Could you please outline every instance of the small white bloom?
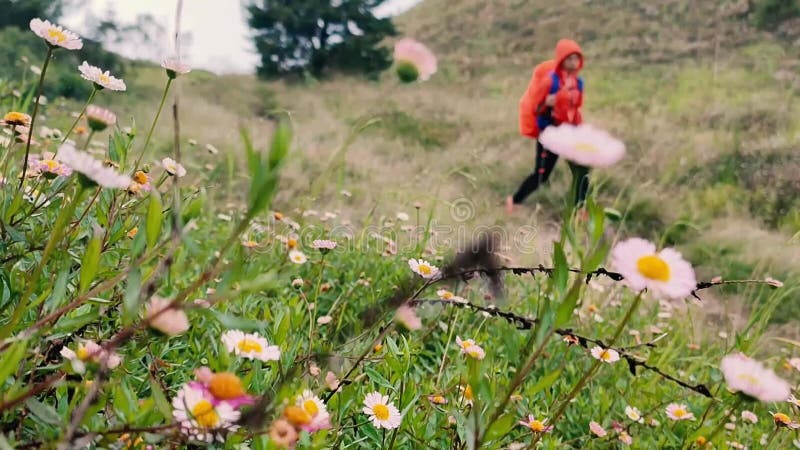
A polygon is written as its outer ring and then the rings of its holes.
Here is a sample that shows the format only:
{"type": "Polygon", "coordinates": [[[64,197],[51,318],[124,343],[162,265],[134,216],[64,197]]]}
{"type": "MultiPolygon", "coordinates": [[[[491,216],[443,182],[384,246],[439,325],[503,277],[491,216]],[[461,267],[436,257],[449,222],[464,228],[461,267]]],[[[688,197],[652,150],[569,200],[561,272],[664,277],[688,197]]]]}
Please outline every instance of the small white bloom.
{"type": "Polygon", "coordinates": [[[101,187],[108,188],[127,189],[132,181],[130,177],[117,173],[113,168],[105,166],[102,162],[96,160],[87,153],[76,150],[73,144],[67,142],[59,148],[58,155],[59,159],[73,170],[82,174],[87,178],[101,187]]]}
{"type": "Polygon", "coordinates": [[[181,164],[177,163],[174,159],[168,157],[161,160],[162,166],[169,175],[175,176],[179,178],[186,175],[186,169],[181,164]]]}
{"type": "Polygon", "coordinates": [[[307,262],[307,258],[305,254],[301,251],[294,249],[296,250],[291,250],[289,253],[289,258],[293,263],[298,264],[303,264],[307,262]]]}
{"type": "MultiPolygon", "coordinates": [[[[30,29],[38,36],[46,41],[51,47],[61,47],[70,50],[80,50],[83,46],[83,42],[76,34],[46,20],[35,18],[30,21],[30,29]]],[[[39,73],[42,73],[40,68],[39,73]]]]}
{"type": "Polygon", "coordinates": [[[635,407],[630,406],[626,406],[625,411],[626,416],[631,420],[638,423],[642,423],[643,419],[639,410],[635,407]]]}
{"type": "Polygon", "coordinates": [[[388,396],[382,395],[378,392],[367,394],[364,400],[364,404],[363,413],[369,416],[369,419],[376,428],[393,429],[400,427],[402,417],[399,411],[393,404],[389,402],[388,396]]]}
{"type": "Polygon", "coordinates": [[[78,67],[82,77],[87,80],[93,82],[98,89],[106,88],[115,91],[126,91],[126,86],[123,80],[112,76],[109,71],[105,71],[95,66],[90,65],[85,61],[78,67]]]}
{"type": "Polygon", "coordinates": [[[275,361],[280,359],[280,350],[278,346],[273,345],[269,345],[268,341],[257,333],[245,333],[239,330],[228,330],[222,334],[221,339],[228,351],[236,355],[253,360],[256,359],[263,361],[275,361]]]}
{"type": "Polygon", "coordinates": [[[619,354],[616,350],[612,349],[604,349],[599,346],[594,346],[590,351],[592,356],[597,359],[603,362],[611,364],[616,362],[620,360],[619,354]]]}
{"type": "Polygon", "coordinates": [[[414,258],[408,260],[409,267],[416,273],[426,279],[430,279],[436,277],[439,273],[439,269],[435,266],[422,259],[412,259],[414,258]]]}
{"type": "Polygon", "coordinates": [[[173,79],[180,75],[188,74],[191,70],[190,66],[181,62],[178,58],[167,58],[162,61],[161,65],[166,71],[169,77],[173,79]]]}

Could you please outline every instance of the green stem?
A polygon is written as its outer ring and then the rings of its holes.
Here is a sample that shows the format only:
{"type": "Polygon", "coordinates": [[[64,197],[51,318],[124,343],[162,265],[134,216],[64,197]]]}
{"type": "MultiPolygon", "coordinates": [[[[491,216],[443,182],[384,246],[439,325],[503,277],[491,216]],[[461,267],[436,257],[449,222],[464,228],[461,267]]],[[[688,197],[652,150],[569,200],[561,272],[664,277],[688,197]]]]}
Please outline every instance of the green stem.
{"type": "Polygon", "coordinates": [[[95,133],[94,129],[92,129],[89,133],[87,137],[86,141],[83,148],[83,151],[86,151],[88,148],[95,133]]]}
{"type": "Polygon", "coordinates": [[[166,101],[167,96],[172,83],[172,78],[168,78],[168,80],[165,86],[159,106],[159,107],[150,128],[143,147],[141,152],[134,165],[133,171],[137,170],[141,162],[145,155],[161,113],[166,101]]]}
{"type": "Polygon", "coordinates": [[[37,90],[37,94],[28,134],[27,139],[24,159],[23,164],[23,168],[18,187],[18,191],[20,191],[26,176],[28,167],[28,161],[32,136],[34,132],[35,123],[38,113],[38,111],[43,90],[43,85],[45,77],[53,51],[53,47],[48,46],[48,52],[44,63],[42,69],[37,90]]]}
{"type": "MultiPolygon", "coordinates": [[[[95,96],[98,91],[97,87],[93,87],[91,94],[87,100],[78,116],[67,131],[62,139],[61,144],[64,144],[67,140],[76,127],[80,120],[84,115],[88,107],[91,103],[95,96]]],[[[57,149],[56,153],[59,151],[57,149]]]]}
{"type": "MultiPolygon", "coordinates": [[[[710,434],[707,439],[707,442],[711,443],[715,437],[722,429],[727,421],[727,413],[721,419],[717,425],[710,434]]],[[[735,414],[737,410],[741,404],[743,400],[743,395],[737,395],[737,399],[731,408],[731,414],[735,414]]],[[[763,448],[769,448],[768,445],[763,448]]]]}
{"type": "Polygon", "coordinates": [[[0,341],[9,336],[21,319],[27,308],[30,298],[37,286],[51,255],[63,237],[65,227],[70,221],[85,190],[83,186],[79,184],[73,200],[66,207],[62,208],[50,234],[50,238],[43,252],[39,263],[32,273],[30,279],[26,280],[26,288],[8,323],[0,330],[0,341]]]}

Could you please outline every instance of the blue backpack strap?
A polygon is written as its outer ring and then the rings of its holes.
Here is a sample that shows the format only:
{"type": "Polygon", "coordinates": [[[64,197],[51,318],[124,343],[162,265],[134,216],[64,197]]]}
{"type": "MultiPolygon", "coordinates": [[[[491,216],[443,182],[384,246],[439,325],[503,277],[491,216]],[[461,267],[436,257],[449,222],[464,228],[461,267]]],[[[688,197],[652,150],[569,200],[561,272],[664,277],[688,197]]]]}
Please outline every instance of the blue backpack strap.
{"type": "Polygon", "coordinates": [[[550,94],[555,94],[559,91],[560,87],[560,79],[558,75],[554,70],[550,75],[552,81],[551,85],[550,94]]]}
{"type": "Polygon", "coordinates": [[[583,77],[578,77],[577,82],[578,86],[578,90],[582,93],[584,89],[584,82],[582,78],[583,77]]]}

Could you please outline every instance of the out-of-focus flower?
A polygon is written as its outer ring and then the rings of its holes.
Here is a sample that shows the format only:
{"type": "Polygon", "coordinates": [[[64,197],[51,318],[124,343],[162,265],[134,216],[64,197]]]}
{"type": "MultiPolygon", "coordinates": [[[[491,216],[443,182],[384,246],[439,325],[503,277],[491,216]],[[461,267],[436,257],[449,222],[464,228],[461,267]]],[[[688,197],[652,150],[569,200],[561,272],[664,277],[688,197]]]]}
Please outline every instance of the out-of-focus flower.
{"type": "Polygon", "coordinates": [[[601,425],[594,421],[589,422],[589,429],[591,433],[598,437],[605,437],[607,434],[607,432],[601,425]]]}
{"type": "Polygon", "coordinates": [[[628,446],[632,445],[633,441],[632,437],[625,431],[621,431],[623,432],[620,432],[618,437],[619,441],[628,446]]]}
{"type": "Polygon", "coordinates": [[[13,126],[11,127],[18,126],[29,127],[32,119],[30,115],[20,112],[12,111],[5,114],[2,121],[2,125],[13,126]]]}
{"type": "Polygon", "coordinates": [[[32,159],[30,165],[29,165],[33,172],[40,174],[51,179],[60,176],[68,176],[72,174],[72,170],[66,165],[54,159],[48,159],[32,159]]]}
{"type": "Polygon", "coordinates": [[[482,360],[485,356],[485,352],[482,347],[476,344],[473,339],[469,339],[463,340],[458,336],[456,338],[456,342],[460,349],[462,353],[471,357],[478,360],[482,360]]]}
{"type": "Polygon", "coordinates": [[[127,237],[131,239],[135,238],[138,233],[138,227],[135,226],[129,230],[126,235],[127,237]]]}
{"type": "Polygon", "coordinates": [[[326,374],[325,378],[325,382],[328,389],[332,391],[336,391],[339,387],[339,381],[338,379],[333,372],[329,371],[326,374]]]}
{"type": "Polygon", "coordinates": [[[203,442],[210,443],[214,441],[224,442],[224,434],[228,431],[234,431],[239,427],[235,425],[241,414],[225,401],[214,405],[212,396],[203,390],[186,384],[178,391],[172,402],[174,420],[180,424],[181,432],[191,439],[203,442]]]}
{"type": "Polygon", "coordinates": [[[180,178],[186,175],[186,170],[183,165],[178,163],[173,159],[169,157],[162,159],[161,163],[163,168],[169,175],[174,176],[180,178]]]}
{"type": "Polygon", "coordinates": [[[320,316],[317,320],[317,324],[322,325],[324,325],[329,323],[332,321],[332,317],[329,315],[323,315],[325,316],[320,316]]]}
{"type": "Polygon", "coordinates": [[[182,75],[187,74],[191,72],[191,67],[187,64],[182,63],[179,59],[175,58],[167,58],[162,61],[161,66],[165,69],[167,74],[170,79],[175,79],[178,75],[182,75]]]}
{"type": "Polygon", "coordinates": [[[289,260],[296,264],[303,264],[307,262],[307,257],[302,251],[294,249],[289,252],[289,260]]]}
{"type": "Polygon", "coordinates": [[[623,275],[625,284],[635,291],[650,290],[655,294],[664,296],[674,299],[684,298],[690,295],[697,285],[695,274],[691,265],[683,259],[680,253],[673,249],[667,248],[657,252],[654,244],[646,240],[638,238],[631,238],[616,245],[612,251],[612,265],[614,269],[623,275]]]}
{"type": "Polygon", "coordinates": [[[456,295],[452,292],[448,290],[444,289],[438,289],[437,292],[438,297],[443,300],[452,301],[458,303],[467,303],[466,299],[456,295]]]}
{"type": "Polygon", "coordinates": [[[547,419],[539,420],[534,417],[534,415],[528,415],[527,419],[519,421],[518,423],[523,426],[529,429],[535,433],[550,433],[553,429],[553,425],[546,425],[547,419]]]}
{"type": "Polygon", "coordinates": [[[331,240],[315,240],[311,243],[313,248],[319,250],[324,253],[331,250],[336,249],[337,243],[331,240]]]}
{"type": "Polygon", "coordinates": [[[309,390],[304,390],[300,397],[296,400],[296,406],[300,407],[309,415],[311,419],[309,423],[300,427],[305,431],[312,433],[323,429],[327,429],[331,427],[330,416],[324,403],[319,397],[309,390]]]}
{"type": "Polygon", "coordinates": [[[425,81],[438,70],[438,64],[436,56],[423,44],[411,38],[404,38],[395,43],[394,54],[394,59],[396,63],[396,69],[398,76],[402,82],[407,83],[413,82],[418,80],[425,81]]]}
{"type": "Polygon", "coordinates": [[[405,328],[409,330],[417,330],[422,328],[422,323],[420,319],[416,314],[414,308],[407,305],[401,305],[397,310],[395,316],[395,321],[401,325],[405,328]]]}
{"type": "Polygon", "coordinates": [[[675,421],[686,420],[694,420],[695,417],[693,413],[689,411],[688,407],[684,404],[670,403],[666,408],[666,414],[668,418],[675,421]]]}
{"type": "Polygon", "coordinates": [[[742,419],[749,422],[754,423],[754,424],[758,422],[758,418],[754,412],[748,410],[744,410],[741,414],[742,419]]]}
{"type": "Polygon", "coordinates": [[[228,351],[242,357],[254,360],[255,359],[263,361],[275,361],[280,359],[280,350],[278,346],[273,345],[269,345],[268,341],[257,333],[245,333],[239,330],[228,330],[222,334],[221,339],[228,351]]]}
{"type": "Polygon", "coordinates": [[[625,144],[604,131],[587,124],[577,125],[563,124],[559,126],[548,126],[541,134],[539,138],[540,143],[547,149],[570,161],[585,167],[608,167],[615,164],[625,156],[625,144]]]}
{"type": "Polygon", "coordinates": [[[765,282],[771,286],[778,288],[783,287],[784,283],[783,282],[778,280],[771,277],[766,277],[765,282]]]}
{"type": "Polygon", "coordinates": [[[800,428],[800,424],[794,421],[786,414],[778,412],[770,412],[773,418],[775,425],[779,427],[784,427],[792,429],[796,429],[800,428]]]}
{"type": "Polygon", "coordinates": [[[439,270],[437,267],[422,259],[412,259],[414,258],[408,260],[408,264],[412,271],[416,273],[426,279],[430,279],[435,277],[439,274],[439,270]]]}
{"type": "Polygon", "coordinates": [[[472,406],[474,402],[474,394],[471,385],[466,384],[458,386],[462,394],[462,400],[466,406],[472,406]]]}
{"type": "Polygon", "coordinates": [[[432,404],[441,405],[447,404],[447,400],[444,396],[439,394],[434,394],[436,395],[428,395],[427,397],[428,401],[432,403],[432,404]]]}
{"type": "Polygon", "coordinates": [[[626,406],[625,411],[626,416],[631,420],[638,423],[643,423],[643,419],[640,412],[638,408],[630,406],[626,406]]]}
{"type": "Polygon", "coordinates": [[[126,86],[123,80],[112,76],[109,71],[105,71],[95,66],[90,65],[85,61],[78,67],[82,77],[87,80],[92,82],[98,90],[106,88],[113,91],[126,91],[126,86]]]}
{"type": "Polygon", "coordinates": [[[147,305],[145,314],[150,327],[170,336],[181,334],[189,329],[189,323],[187,315],[182,309],[178,308],[170,307],[171,303],[169,300],[158,297],[153,297],[147,305]]]}
{"type": "Polygon", "coordinates": [[[611,364],[619,361],[619,354],[616,350],[612,349],[604,349],[598,346],[594,346],[590,351],[592,356],[596,359],[606,363],[611,364]]]}
{"type": "Polygon", "coordinates": [[[85,362],[91,362],[103,365],[109,369],[113,369],[119,366],[121,362],[121,357],[116,352],[112,352],[105,350],[95,342],[90,340],[80,340],[77,349],[74,351],[65,346],[60,351],[61,356],[70,362],[73,369],[76,373],[83,374],[86,369],[85,362]]]}
{"type": "Polygon", "coordinates": [[[765,367],[759,362],[752,359],[741,353],[735,353],[725,356],[722,360],[720,366],[729,389],[734,392],[740,392],[750,397],[763,402],[776,402],[785,401],[791,395],[791,387],[787,382],[776,375],[772,370],[765,367]]]}
{"type": "Polygon", "coordinates": [[[141,191],[148,192],[152,189],[151,178],[148,174],[143,171],[139,170],[134,173],[131,183],[128,188],[128,191],[135,194],[141,191]]]}
{"type": "Polygon", "coordinates": [[[216,405],[221,402],[227,402],[232,408],[237,409],[244,405],[249,405],[255,402],[254,398],[247,393],[242,385],[240,378],[234,374],[229,372],[223,372],[215,373],[207,367],[202,367],[194,371],[198,381],[189,383],[190,386],[206,390],[213,398],[212,404],[216,405]]]}
{"type": "Polygon", "coordinates": [[[80,50],[83,46],[83,42],[76,34],[46,20],[42,20],[38,18],[35,18],[30,21],[30,29],[38,36],[43,39],[52,47],[61,47],[70,50],[80,50]]]}
{"type": "Polygon", "coordinates": [[[88,125],[93,131],[98,132],[105,130],[108,127],[116,124],[117,119],[115,114],[109,110],[95,105],[89,105],[86,110],[86,116],[88,125]]]}
{"type": "Polygon", "coordinates": [[[279,448],[294,448],[295,443],[299,440],[299,436],[294,426],[290,422],[285,419],[281,418],[272,423],[269,429],[269,434],[270,442],[274,444],[279,448]]]}
{"type": "Polygon", "coordinates": [[[68,142],[61,146],[58,152],[58,156],[61,161],[66,164],[74,171],[83,175],[83,180],[85,184],[96,185],[107,188],[127,189],[131,183],[131,179],[124,175],[119,174],[112,168],[106,166],[86,153],[76,150],[74,146],[68,142]]]}

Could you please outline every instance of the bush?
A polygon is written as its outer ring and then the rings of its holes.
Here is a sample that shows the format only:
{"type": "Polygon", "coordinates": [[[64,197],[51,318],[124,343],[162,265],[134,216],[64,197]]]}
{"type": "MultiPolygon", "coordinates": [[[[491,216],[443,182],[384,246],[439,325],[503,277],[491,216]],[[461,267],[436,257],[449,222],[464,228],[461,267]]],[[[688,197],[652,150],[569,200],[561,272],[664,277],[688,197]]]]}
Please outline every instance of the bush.
{"type": "Polygon", "coordinates": [[[800,17],[800,0],[757,0],[754,12],[754,18],[757,25],[762,28],[770,29],[776,27],[785,21],[793,18],[800,17]]]}

